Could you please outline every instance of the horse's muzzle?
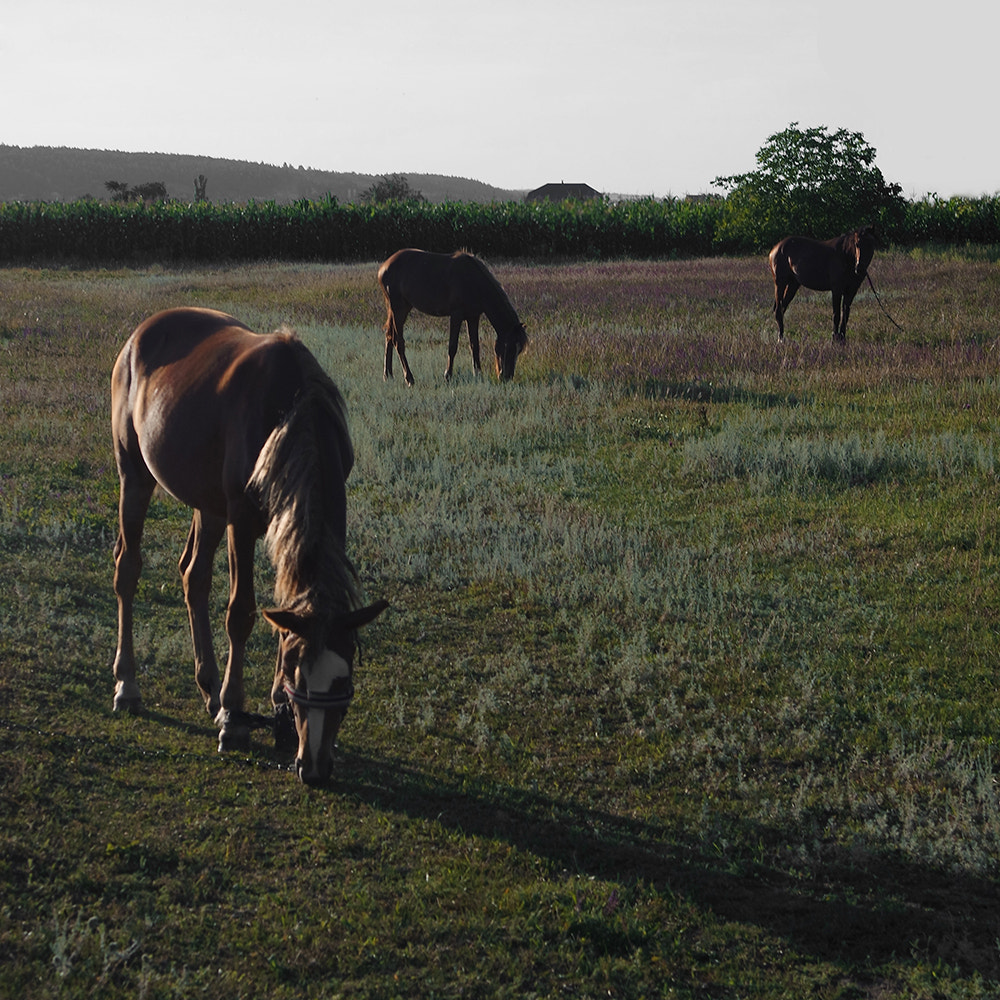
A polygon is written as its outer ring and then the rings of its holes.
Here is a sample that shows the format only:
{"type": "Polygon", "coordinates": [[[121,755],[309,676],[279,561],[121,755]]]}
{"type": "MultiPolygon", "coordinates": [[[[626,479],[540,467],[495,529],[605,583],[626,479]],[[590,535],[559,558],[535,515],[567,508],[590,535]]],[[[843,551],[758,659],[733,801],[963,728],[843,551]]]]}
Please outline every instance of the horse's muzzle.
{"type": "Polygon", "coordinates": [[[330,779],[332,772],[332,755],[329,755],[323,765],[316,765],[306,768],[305,761],[300,757],[296,757],[295,764],[297,775],[302,783],[313,788],[326,784],[330,779]]]}

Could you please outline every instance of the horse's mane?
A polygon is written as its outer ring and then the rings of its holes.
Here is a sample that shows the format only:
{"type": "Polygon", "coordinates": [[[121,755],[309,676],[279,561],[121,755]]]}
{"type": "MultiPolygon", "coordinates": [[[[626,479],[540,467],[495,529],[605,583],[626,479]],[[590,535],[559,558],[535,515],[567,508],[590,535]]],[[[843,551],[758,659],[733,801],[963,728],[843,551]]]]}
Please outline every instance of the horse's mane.
{"type": "Polygon", "coordinates": [[[841,235],[837,240],[835,246],[840,251],[852,255],[855,253],[859,242],[858,235],[858,231],[852,230],[841,235]]]}
{"type": "Polygon", "coordinates": [[[354,455],[348,429],[345,403],[338,389],[305,346],[292,335],[285,335],[299,362],[302,383],[291,409],[269,435],[259,454],[247,490],[258,500],[267,521],[266,544],[276,571],[275,600],[279,607],[313,618],[321,629],[333,615],[351,610],[361,605],[359,581],[344,548],[346,505],[344,482],[353,464],[354,455]]]}

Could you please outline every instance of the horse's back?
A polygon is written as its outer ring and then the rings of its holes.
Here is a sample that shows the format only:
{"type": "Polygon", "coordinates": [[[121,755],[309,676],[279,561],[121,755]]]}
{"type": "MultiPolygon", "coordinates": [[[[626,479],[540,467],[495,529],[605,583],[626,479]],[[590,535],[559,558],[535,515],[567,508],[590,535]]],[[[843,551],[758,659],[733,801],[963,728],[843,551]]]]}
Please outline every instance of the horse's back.
{"type": "Polygon", "coordinates": [[[414,308],[429,315],[442,316],[458,313],[464,314],[477,307],[481,298],[480,289],[481,273],[484,267],[478,259],[464,251],[447,254],[408,248],[397,251],[384,261],[378,272],[378,281],[391,307],[395,299],[401,298],[414,308]]]}
{"type": "Polygon", "coordinates": [[[786,280],[792,276],[803,286],[816,290],[829,290],[842,269],[842,254],[838,247],[838,241],[843,237],[822,241],[800,236],[789,236],[781,240],[772,250],[769,256],[769,262],[776,281],[786,280]]]}
{"type": "Polygon", "coordinates": [[[217,337],[224,331],[230,331],[229,338],[236,332],[241,336],[253,334],[249,328],[233,317],[215,310],[192,307],[183,307],[164,310],[149,317],[138,326],[128,340],[136,357],[148,359],[150,365],[168,364],[182,358],[200,345],[217,337]]]}
{"type": "Polygon", "coordinates": [[[769,262],[773,272],[777,266],[788,265],[803,252],[809,253],[815,248],[825,245],[818,241],[807,237],[793,235],[785,237],[774,246],[769,255],[769,262]]]}
{"type": "Polygon", "coordinates": [[[378,272],[378,281],[385,288],[396,284],[411,281],[440,281],[462,273],[479,264],[478,259],[463,250],[452,254],[440,253],[413,248],[405,248],[395,252],[380,265],[378,272]]]}

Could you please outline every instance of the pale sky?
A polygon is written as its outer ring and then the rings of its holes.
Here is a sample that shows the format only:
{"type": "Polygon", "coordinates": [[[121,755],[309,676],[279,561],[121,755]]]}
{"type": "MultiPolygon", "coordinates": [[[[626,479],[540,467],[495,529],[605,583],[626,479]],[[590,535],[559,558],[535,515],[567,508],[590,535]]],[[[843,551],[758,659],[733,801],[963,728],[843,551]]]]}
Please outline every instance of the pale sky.
{"type": "Polygon", "coordinates": [[[415,0],[160,0],[5,0],[0,16],[0,143],[194,154],[369,174],[434,173],[473,178],[502,188],[527,189],[552,181],[584,182],[606,193],[666,196],[710,191],[713,177],[753,170],[755,154],[769,136],[793,123],[861,132],[877,152],[876,165],[909,196],[1000,193],[1000,140],[995,111],[1000,5],[988,0],[955,0],[926,7],[887,0],[415,0]]]}

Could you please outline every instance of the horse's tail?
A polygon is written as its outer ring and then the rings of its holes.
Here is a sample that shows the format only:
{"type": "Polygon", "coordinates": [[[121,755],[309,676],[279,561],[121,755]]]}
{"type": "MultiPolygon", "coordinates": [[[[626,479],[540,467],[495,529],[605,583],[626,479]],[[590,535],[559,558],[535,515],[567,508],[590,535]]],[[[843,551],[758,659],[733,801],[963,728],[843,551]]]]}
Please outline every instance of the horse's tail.
{"type": "Polygon", "coordinates": [[[773,276],[778,277],[778,269],[782,262],[788,267],[788,259],[785,247],[787,238],[778,242],[771,250],[768,256],[768,263],[773,276]]]}
{"type": "Polygon", "coordinates": [[[775,288],[774,302],[772,309],[774,315],[780,319],[781,307],[781,294],[779,290],[787,280],[786,272],[790,273],[791,269],[785,249],[786,240],[782,240],[773,247],[768,256],[768,263],[774,280],[775,288]]]}

